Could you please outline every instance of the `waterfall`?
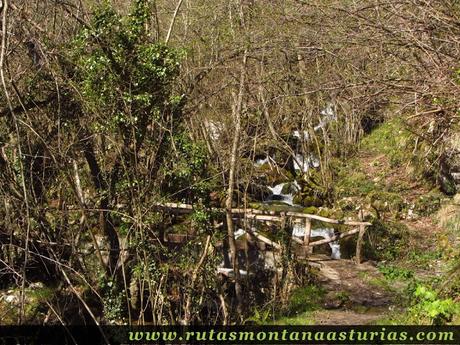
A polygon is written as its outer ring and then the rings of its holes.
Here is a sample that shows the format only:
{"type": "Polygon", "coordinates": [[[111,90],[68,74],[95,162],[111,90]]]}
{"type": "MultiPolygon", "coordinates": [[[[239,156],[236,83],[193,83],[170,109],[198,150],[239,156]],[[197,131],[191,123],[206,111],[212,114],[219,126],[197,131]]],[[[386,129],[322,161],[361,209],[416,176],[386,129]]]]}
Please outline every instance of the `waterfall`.
{"type": "Polygon", "coordinates": [[[297,182],[298,181],[294,181],[294,183],[283,183],[276,185],[273,187],[268,187],[268,188],[272,193],[265,202],[270,202],[277,201],[285,203],[291,206],[295,206],[293,202],[294,196],[296,192],[300,191],[300,187],[297,182]],[[289,185],[289,193],[283,193],[283,189],[284,189],[286,185],[289,185]]]}
{"type": "Polygon", "coordinates": [[[208,120],[205,120],[204,125],[211,139],[215,141],[219,140],[224,130],[224,125],[221,123],[208,120]]]}
{"type": "MultiPolygon", "coordinates": [[[[311,230],[311,234],[310,237],[322,237],[326,239],[330,239],[334,236],[335,230],[332,228],[317,228],[311,230]]],[[[341,258],[340,245],[338,241],[328,243],[332,251],[331,258],[336,260],[341,258]]],[[[305,228],[304,224],[298,223],[294,223],[293,227],[292,236],[294,236],[303,238],[305,235],[305,228]]]]}
{"type": "Polygon", "coordinates": [[[297,153],[295,154],[294,165],[294,169],[297,171],[307,172],[311,168],[317,168],[320,166],[320,162],[318,158],[313,155],[308,155],[310,156],[305,157],[301,154],[297,153]]]}
{"type": "Polygon", "coordinates": [[[256,161],[254,163],[255,166],[258,167],[262,166],[263,165],[269,163],[270,157],[266,156],[267,157],[256,159],[256,161]]]}

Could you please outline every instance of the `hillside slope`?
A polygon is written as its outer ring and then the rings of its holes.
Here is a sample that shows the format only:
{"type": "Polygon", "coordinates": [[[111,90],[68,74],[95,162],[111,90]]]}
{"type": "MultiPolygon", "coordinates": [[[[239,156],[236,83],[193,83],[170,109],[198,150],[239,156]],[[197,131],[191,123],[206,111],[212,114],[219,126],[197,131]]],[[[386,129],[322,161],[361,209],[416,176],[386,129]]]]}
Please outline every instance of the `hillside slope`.
{"type": "Polygon", "coordinates": [[[459,195],[449,199],[424,177],[419,166],[414,164],[413,139],[398,120],[394,120],[383,124],[364,138],[358,151],[352,159],[337,164],[336,201],[342,212],[361,210],[366,218],[375,224],[369,228],[366,240],[366,263],[358,267],[350,260],[334,261],[318,258],[312,260],[320,263],[319,280],[324,292],[321,302],[315,310],[279,320],[282,324],[361,324],[384,323],[409,324],[441,322],[458,322],[458,295],[453,287],[440,283],[452,277],[451,271],[452,263],[458,251],[459,225],[459,195]],[[437,296],[433,301],[427,300],[420,291],[434,292],[437,296]]]}

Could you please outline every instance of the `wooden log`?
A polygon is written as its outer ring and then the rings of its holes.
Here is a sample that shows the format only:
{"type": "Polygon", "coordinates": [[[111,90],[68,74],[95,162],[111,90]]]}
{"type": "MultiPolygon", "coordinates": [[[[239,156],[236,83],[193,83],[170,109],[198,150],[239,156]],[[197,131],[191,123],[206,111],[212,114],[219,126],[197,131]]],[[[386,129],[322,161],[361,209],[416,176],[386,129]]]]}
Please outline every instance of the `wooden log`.
{"type": "Polygon", "coordinates": [[[293,235],[292,240],[302,246],[304,246],[304,241],[294,236],[293,235]]]}
{"type": "Polygon", "coordinates": [[[365,225],[371,225],[371,223],[365,222],[353,221],[337,220],[320,216],[316,215],[302,213],[294,212],[288,212],[287,215],[292,217],[299,218],[305,218],[312,219],[320,221],[327,223],[336,224],[350,225],[354,226],[365,225]]]}
{"type": "Polygon", "coordinates": [[[272,221],[281,222],[282,220],[282,218],[278,216],[266,215],[248,215],[247,218],[251,219],[255,219],[261,221],[272,221]]]}
{"type": "Polygon", "coordinates": [[[363,239],[366,229],[367,228],[363,225],[361,225],[359,229],[358,242],[357,240],[356,251],[356,262],[357,264],[361,264],[362,262],[362,249],[363,239]]]}
{"type": "Polygon", "coordinates": [[[311,219],[307,218],[305,218],[305,231],[303,243],[304,249],[304,253],[305,257],[308,257],[311,247],[309,247],[311,232],[311,219]]]}
{"type": "Polygon", "coordinates": [[[304,242],[304,246],[308,246],[310,241],[311,229],[311,220],[308,218],[306,218],[305,221],[305,227],[304,242]]]}
{"type": "Polygon", "coordinates": [[[309,246],[312,247],[325,244],[339,240],[346,237],[350,236],[359,232],[361,232],[360,231],[359,227],[344,233],[341,233],[337,235],[335,235],[330,238],[325,239],[309,243],[309,246]]]}
{"type": "MultiPolygon", "coordinates": [[[[245,215],[248,217],[257,219],[263,221],[282,221],[284,216],[301,219],[306,219],[322,221],[322,222],[334,224],[339,224],[355,226],[362,226],[360,225],[368,226],[372,224],[367,222],[338,220],[315,215],[297,212],[290,212],[266,210],[249,209],[239,208],[235,208],[230,210],[232,214],[245,215]]],[[[178,210],[186,213],[194,211],[193,205],[178,203],[153,203],[153,206],[164,209],[178,210]]],[[[221,208],[213,208],[210,210],[224,212],[225,210],[221,208]]]]}
{"type": "Polygon", "coordinates": [[[281,245],[275,242],[260,234],[256,231],[252,230],[248,230],[247,232],[255,237],[262,242],[263,242],[279,250],[281,250],[281,245]]]}
{"type": "Polygon", "coordinates": [[[170,243],[185,243],[197,237],[185,234],[175,234],[169,233],[171,234],[166,234],[165,238],[165,242],[170,243]]]}

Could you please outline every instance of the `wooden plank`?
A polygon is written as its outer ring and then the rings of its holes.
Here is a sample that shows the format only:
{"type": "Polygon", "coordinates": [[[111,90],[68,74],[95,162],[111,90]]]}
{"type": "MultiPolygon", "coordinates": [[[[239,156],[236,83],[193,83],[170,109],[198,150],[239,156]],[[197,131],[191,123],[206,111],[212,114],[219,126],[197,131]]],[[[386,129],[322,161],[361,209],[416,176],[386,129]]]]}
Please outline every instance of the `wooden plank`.
{"type": "Polygon", "coordinates": [[[280,212],[275,211],[271,210],[261,210],[248,208],[246,209],[239,208],[235,208],[230,211],[234,214],[239,214],[250,213],[257,214],[272,215],[276,215],[280,213],[280,212]]]}
{"type": "Polygon", "coordinates": [[[303,241],[300,239],[294,236],[292,238],[293,241],[301,245],[302,246],[304,246],[304,241],[303,241]]]}
{"type": "Polygon", "coordinates": [[[247,218],[250,218],[262,221],[273,221],[280,222],[282,221],[282,217],[277,216],[265,215],[248,215],[247,218]]]}

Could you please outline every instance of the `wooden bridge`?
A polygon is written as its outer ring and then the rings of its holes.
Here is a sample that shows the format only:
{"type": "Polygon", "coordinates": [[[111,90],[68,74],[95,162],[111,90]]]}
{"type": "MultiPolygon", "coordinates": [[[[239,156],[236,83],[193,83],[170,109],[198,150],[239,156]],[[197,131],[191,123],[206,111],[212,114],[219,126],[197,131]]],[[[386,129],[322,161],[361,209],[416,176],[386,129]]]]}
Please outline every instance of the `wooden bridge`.
{"type": "MultiPolygon", "coordinates": [[[[312,251],[313,247],[326,244],[340,240],[340,239],[358,234],[355,259],[357,264],[362,263],[362,250],[363,238],[367,228],[371,223],[360,221],[338,220],[311,214],[296,212],[267,210],[263,210],[250,208],[234,208],[230,210],[234,216],[244,219],[251,219],[263,222],[279,222],[284,227],[287,220],[303,224],[305,229],[303,240],[292,235],[293,241],[303,247],[306,254],[312,251]],[[344,225],[353,228],[345,232],[339,233],[329,238],[324,239],[311,242],[312,221],[318,221],[329,224],[338,225],[344,225]]],[[[174,203],[157,203],[153,205],[158,209],[179,213],[190,213],[194,211],[193,206],[188,204],[174,203]]],[[[255,237],[260,241],[271,246],[276,249],[281,250],[281,245],[260,234],[256,230],[245,229],[247,233],[255,237]]],[[[227,210],[220,208],[213,208],[210,210],[224,213],[227,210]]]]}

